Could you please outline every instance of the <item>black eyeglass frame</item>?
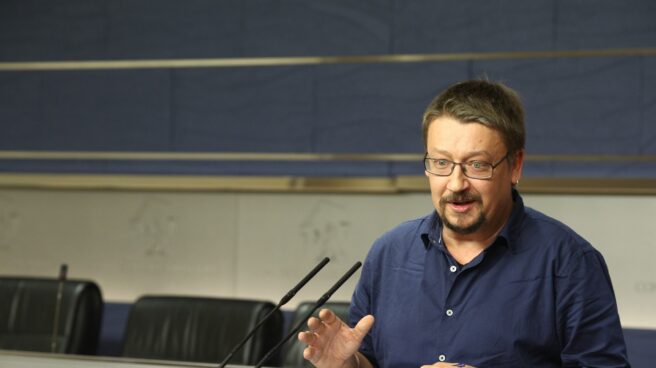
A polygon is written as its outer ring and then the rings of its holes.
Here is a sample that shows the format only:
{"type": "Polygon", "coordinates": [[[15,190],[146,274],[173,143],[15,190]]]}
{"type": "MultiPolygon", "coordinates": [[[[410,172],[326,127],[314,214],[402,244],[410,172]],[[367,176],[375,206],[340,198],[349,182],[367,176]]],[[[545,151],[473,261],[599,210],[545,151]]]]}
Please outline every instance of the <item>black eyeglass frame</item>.
{"type": "Polygon", "coordinates": [[[500,160],[495,163],[490,163],[485,161],[475,160],[468,161],[464,162],[455,162],[447,159],[439,158],[441,159],[432,158],[428,156],[428,152],[426,152],[423,161],[424,167],[426,171],[432,175],[443,177],[450,176],[453,172],[456,165],[459,165],[462,171],[464,176],[471,179],[482,180],[489,180],[493,178],[494,174],[494,170],[502,163],[509,158],[510,152],[506,153],[500,160]],[[467,165],[472,163],[475,162],[491,166],[491,171],[489,177],[472,177],[468,175],[467,170],[467,165]],[[443,160],[451,164],[451,169],[448,174],[439,174],[431,172],[428,167],[428,160],[443,160]]]}

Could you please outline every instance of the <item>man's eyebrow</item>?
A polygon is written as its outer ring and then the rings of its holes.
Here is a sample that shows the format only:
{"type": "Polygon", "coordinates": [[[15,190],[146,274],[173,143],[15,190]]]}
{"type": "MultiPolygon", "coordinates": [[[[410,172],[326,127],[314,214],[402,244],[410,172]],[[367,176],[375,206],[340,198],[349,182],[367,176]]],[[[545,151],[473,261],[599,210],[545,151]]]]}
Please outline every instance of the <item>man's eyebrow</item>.
{"type": "Polygon", "coordinates": [[[468,153],[467,157],[469,157],[481,155],[485,156],[488,158],[492,158],[493,156],[493,154],[486,150],[476,150],[478,151],[473,151],[469,153],[468,153]]]}
{"type": "Polygon", "coordinates": [[[429,155],[431,153],[435,154],[439,154],[447,156],[451,156],[450,152],[446,151],[447,150],[435,149],[429,149],[428,151],[429,155]]]}
{"type": "MultiPolygon", "coordinates": [[[[475,156],[482,155],[487,157],[488,158],[492,158],[493,156],[489,151],[485,150],[475,150],[477,151],[473,151],[466,153],[465,157],[469,158],[475,156]]],[[[447,157],[452,157],[452,154],[448,151],[440,149],[433,149],[428,151],[429,154],[436,154],[443,155],[447,157]]]]}

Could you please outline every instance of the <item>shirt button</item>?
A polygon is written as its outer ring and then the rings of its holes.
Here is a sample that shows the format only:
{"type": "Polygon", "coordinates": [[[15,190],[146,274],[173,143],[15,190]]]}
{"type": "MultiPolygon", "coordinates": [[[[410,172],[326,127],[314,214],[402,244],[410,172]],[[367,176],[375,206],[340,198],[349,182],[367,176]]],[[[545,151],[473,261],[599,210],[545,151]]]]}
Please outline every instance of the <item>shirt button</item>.
{"type": "Polygon", "coordinates": [[[449,309],[446,311],[446,315],[450,317],[453,315],[453,311],[452,309],[449,309]]]}
{"type": "Polygon", "coordinates": [[[457,267],[455,265],[451,265],[453,266],[450,266],[449,270],[453,273],[457,271],[457,267]]]}
{"type": "Polygon", "coordinates": [[[443,355],[439,355],[438,358],[438,359],[440,362],[444,362],[446,360],[446,356],[442,354],[443,355]]]}

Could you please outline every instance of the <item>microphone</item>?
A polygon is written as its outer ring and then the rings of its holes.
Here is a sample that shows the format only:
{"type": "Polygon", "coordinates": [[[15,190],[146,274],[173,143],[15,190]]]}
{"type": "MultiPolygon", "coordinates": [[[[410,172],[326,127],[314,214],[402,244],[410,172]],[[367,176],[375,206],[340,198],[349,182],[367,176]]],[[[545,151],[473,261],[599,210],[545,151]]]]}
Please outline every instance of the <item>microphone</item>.
{"type": "Polygon", "coordinates": [[[261,368],[263,364],[271,358],[280,348],[283,345],[300,330],[303,325],[312,314],[328,300],[336,290],[344,284],[361,266],[361,262],[356,262],[326,293],[317,300],[314,306],[300,321],[290,332],[288,335],[275,346],[256,364],[254,368],[261,368]]]}
{"type": "Polygon", "coordinates": [[[284,305],[295,296],[297,292],[325,266],[330,260],[327,256],[322,261],[313,268],[298,284],[282,297],[277,306],[262,318],[258,324],[235,346],[228,354],[220,364],[219,368],[224,368],[229,361],[240,348],[252,337],[256,330],[276,312],[284,305]]]}
{"type": "Polygon", "coordinates": [[[51,352],[55,354],[57,350],[58,332],[59,326],[60,312],[63,296],[63,289],[67,276],[68,268],[67,264],[61,264],[58,277],[58,287],[56,297],[55,309],[54,313],[53,322],[53,330],[51,340],[51,352]]]}

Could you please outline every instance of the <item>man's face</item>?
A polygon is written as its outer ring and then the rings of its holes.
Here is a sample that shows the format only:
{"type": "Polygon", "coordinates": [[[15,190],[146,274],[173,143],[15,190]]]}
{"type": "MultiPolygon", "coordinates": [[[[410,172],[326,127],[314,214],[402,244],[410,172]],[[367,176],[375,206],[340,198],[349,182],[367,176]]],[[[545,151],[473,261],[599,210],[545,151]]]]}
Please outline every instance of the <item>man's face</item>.
{"type": "MultiPolygon", "coordinates": [[[[445,231],[451,231],[456,234],[480,236],[484,238],[491,236],[503,226],[512,209],[511,184],[520,179],[523,151],[514,157],[514,163],[511,168],[511,160],[503,160],[494,170],[492,178],[487,180],[472,179],[465,176],[460,166],[456,165],[450,176],[437,176],[426,172],[430,184],[432,201],[446,228],[445,231]]],[[[462,123],[450,116],[442,116],[432,121],[427,134],[427,149],[428,157],[460,162],[479,161],[496,164],[508,153],[499,133],[479,123],[462,123]]]]}

